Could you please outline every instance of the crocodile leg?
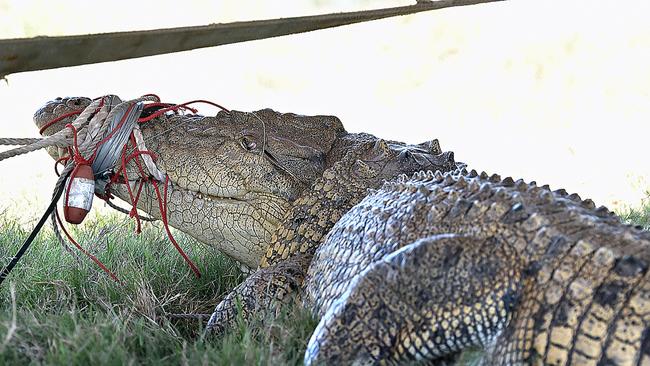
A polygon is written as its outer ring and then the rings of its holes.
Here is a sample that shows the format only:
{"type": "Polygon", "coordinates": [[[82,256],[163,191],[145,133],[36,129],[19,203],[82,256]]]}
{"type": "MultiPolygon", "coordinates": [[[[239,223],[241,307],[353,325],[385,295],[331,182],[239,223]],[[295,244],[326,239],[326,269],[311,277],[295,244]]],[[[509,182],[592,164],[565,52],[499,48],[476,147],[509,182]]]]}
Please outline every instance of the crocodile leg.
{"type": "Polygon", "coordinates": [[[253,316],[265,317],[269,316],[277,316],[283,305],[287,304],[293,298],[293,294],[300,288],[309,262],[302,256],[295,256],[271,266],[257,270],[231,291],[216,307],[206,327],[206,334],[218,336],[232,328],[237,318],[240,317],[247,321],[253,316]]]}
{"type": "Polygon", "coordinates": [[[372,265],[357,276],[352,285],[326,313],[311,338],[305,357],[305,364],[369,364],[384,363],[393,364],[417,361],[431,361],[440,364],[456,356],[465,348],[471,346],[489,347],[507,325],[520,294],[522,273],[519,259],[505,241],[495,237],[483,238],[454,234],[440,234],[421,239],[404,247],[372,265]],[[506,257],[510,265],[506,267],[501,264],[506,257]]]}
{"type": "Polygon", "coordinates": [[[216,307],[208,323],[206,333],[218,335],[231,328],[235,320],[239,317],[248,322],[253,315],[264,317],[277,314],[283,304],[287,303],[301,286],[314,252],[323,237],[342,215],[362,198],[359,194],[355,199],[354,193],[365,191],[365,187],[348,185],[335,185],[336,179],[340,174],[335,174],[336,170],[344,168],[343,164],[339,164],[326,171],[321,179],[317,180],[314,189],[306,192],[294,202],[293,207],[285,215],[280,225],[275,231],[265,257],[261,261],[259,269],[229,293],[216,307]]]}

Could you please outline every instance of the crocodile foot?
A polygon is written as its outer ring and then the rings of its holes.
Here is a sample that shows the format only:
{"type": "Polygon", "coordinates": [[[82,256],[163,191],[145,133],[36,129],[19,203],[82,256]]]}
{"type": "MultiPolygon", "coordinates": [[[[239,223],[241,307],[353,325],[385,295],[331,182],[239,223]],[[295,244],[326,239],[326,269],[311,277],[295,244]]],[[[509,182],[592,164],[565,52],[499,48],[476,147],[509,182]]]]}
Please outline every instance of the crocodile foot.
{"type": "Polygon", "coordinates": [[[260,269],[253,273],[243,282],[232,290],[216,307],[208,322],[204,336],[219,336],[231,329],[239,318],[248,324],[253,316],[260,317],[277,316],[283,305],[287,303],[293,298],[293,294],[300,288],[304,275],[305,262],[299,255],[288,260],[282,261],[272,266],[260,269]]]}

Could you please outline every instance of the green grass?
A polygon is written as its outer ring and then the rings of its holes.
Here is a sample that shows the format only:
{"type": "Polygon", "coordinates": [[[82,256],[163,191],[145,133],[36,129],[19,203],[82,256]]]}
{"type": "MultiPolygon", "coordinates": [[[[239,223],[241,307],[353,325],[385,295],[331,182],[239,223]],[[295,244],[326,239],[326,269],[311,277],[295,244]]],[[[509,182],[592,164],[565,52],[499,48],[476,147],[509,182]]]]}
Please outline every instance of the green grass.
{"type": "Polygon", "coordinates": [[[646,192],[647,196],[642,202],[639,208],[629,208],[618,212],[619,215],[624,222],[644,227],[646,230],[650,230],[650,191],[646,192]]]}
{"type": "MultiPolygon", "coordinates": [[[[75,365],[121,365],[126,364],[151,365],[204,364],[301,365],[303,353],[310,335],[316,324],[307,312],[296,307],[288,309],[277,320],[257,320],[249,327],[241,322],[232,332],[218,340],[200,341],[203,324],[199,320],[170,319],[167,314],[188,313],[209,313],[224,295],[244,278],[234,262],[176,232],[176,238],[198,265],[203,275],[200,279],[196,279],[172,246],[159,226],[145,225],[142,235],[134,236],[131,223],[120,216],[110,215],[84,224],[73,235],[125,282],[124,286],[117,285],[85,257],[79,262],[61,249],[50,229],[44,229],[25,256],[0,288],[0,365],[56,364],[75,365]],[[96,243],[89,242],[97,238],[102,227],[112,228],[112,232],[96,243]],[[15,302],[11,297],[15,288],[15,302]]],[[[0,215],[0,263],[5,264],[28,234],[13,218],[0,215]]],[[[650,201],[646,200],[641,208],[619,212],[625,222],[650,228],[650,201]]],[[[480,352],[467,352],[462,356],[463,364],[472,364],[480,352]]]]}
{"type": "MultiPolygon", "coordinates": [[[[223,295],[244,279],[235,263],[176,232],[175,237],[201,270],[203,276],[197,280],[158,227],[146,226],[140,236],[135,236],[130,221],[125,226],[123,217],[113,215],[86,223],[73,234],[85,248],[90,248],[126,284],[120,287],[84,257],[79,264],[71,255],[63,251],[49,228],[43,231],[0,289],[0,365],[54,364],[77,365],[118,365],[133,364],[152,365],[171,364],[251,364],[264,365],[301,364],[304,350],[315,323],[306,312],[295,307],[261,327],[259,319],[250,328],[241,324],[221,340],[200,341],[203,325],[199,320],[171,319],[167,314],[190,313],[210,313],[223,295]],[[98,238],[99,227],[115,228],[105,239],[89,244],[91,238],[98,238]],[[12,298],[11,288],[15,288],[15,302],[12,298]]],[[[2,266],[13,255],[28,234],[12,218],[0,217],[0,255],[2,266]]]]}

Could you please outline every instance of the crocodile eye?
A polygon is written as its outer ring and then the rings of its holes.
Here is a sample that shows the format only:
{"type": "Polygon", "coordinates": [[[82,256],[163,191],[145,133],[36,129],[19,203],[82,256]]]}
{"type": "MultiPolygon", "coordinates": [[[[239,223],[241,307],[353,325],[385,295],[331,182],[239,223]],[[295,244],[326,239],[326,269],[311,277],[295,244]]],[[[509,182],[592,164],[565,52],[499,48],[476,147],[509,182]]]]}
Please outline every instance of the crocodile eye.
{"type": "Polygon", "coordinates": [[[256,142],[250,139],[250,137],[247,137],[245,136],[240,139],[240,143],[243,149],[250,151],[255,149],[257,146],[256,142]]]}

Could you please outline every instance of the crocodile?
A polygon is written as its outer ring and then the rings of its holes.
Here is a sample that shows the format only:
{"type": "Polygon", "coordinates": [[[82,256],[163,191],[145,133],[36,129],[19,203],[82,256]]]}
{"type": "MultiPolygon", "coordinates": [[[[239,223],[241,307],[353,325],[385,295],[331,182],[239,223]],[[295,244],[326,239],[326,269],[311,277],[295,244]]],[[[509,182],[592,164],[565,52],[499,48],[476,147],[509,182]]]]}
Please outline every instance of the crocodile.
{"type": "Polygon", "coordinates": [[[314,256],[305,281],[305,301],[322,318],[306,350],[306,364],[393,364],[454,359],[463,350],[472,346],[485,349],[482,365],[645,365],[650,363],[650,283],[647,272],[650,261],[650,233],[638,227],[622,224],[619,218],[603,206],[596,208],[593,202],[562,190],[551,191],[548,186],[461,169],[451,173],[423,172],[387,183],[365,198],[338,221],[314,256]]]}
{"type": "MultiPolygon", "coordinates": [[[[168,176],[171,183],[168,190],[167,215],[171,226],[215,248],[248,268],[257,268],[274,239],[274,234],[287,218],[287,212],[309,194],[312,185],[345,156],[350,159],[349,151],[359,155],[378,146],[395,153],[395,161],[382,175],[389,178],[402,173],[411,173],[424,169],[441,169],[447,171],[457,168],[452,153],[441,151],[437,139],[418,145],[409,145],[380,139],[368,134],[347,133],[339,119],[333,116],[304,116],[265,109],[255,112],[221,111],[214,117],[194,115],[164,115],[139,126],[147,149],[156,154],[156,167],[168,176]]],[[[93,100],[83,97],[56,98],[47,103],[34,114],[34,123],[40,128],[56,117],[86,108],[93,100]]],[[[377,188],[383,181],[381,176],[349,195],[348,200],[340,199],[327,210],[337,209],[339,217],[361,199],[367,188],[377,188]]],[[[156,194],[150,185],[144,185],[136,207],[156,218],[161,218],[156,194]]],[[[111,193],[128,203],[132,201],[124,184],[111,185],[111,193]]],[[[131,187],[136,189],[139,176],[137,163],[133,161],[127,165],[131,187]]],[[[44,136],[52,135],[72,121],[71,117],[57,122],[43,131],[44,136]]],[[[66,149],[53,147],[47,151],[55,160],[68,153],[66,149]]],[[[323,237],[328,229],[320,230],[323,237]]]]}
{"type": "MultiPolygon", "coordinates": [[[[436,140],[418,146],[383,140],[367,134],[349,134],[336,117],[281,114],[267,109],[256,112],[221,112],[215,116],[163,116],[141,126],[148,148],[159,156],[156,163],[170,178],[169,224],[218,249],[256,271],[219,303],[206,328],[216,335],[228,330],[236,318],[276,312],[285,304],[298,298],[321,319],[305,353],[305,364],[398,364],[412,362],[453,363],[464,349],[473,346],[485,348],[482,364],[627,365],[650,364],[650,285],[647,279],[649,232],[624,225],[610,211],[562,190],[552,191],[546,186],[468,170],[449,152],[443,153],[436,140]]],[[[36,124],[89,103],[87,98],[65,98],[50,102],[35,115],[36,124]]],[[[160,218],[154,193],[145,189],[137,207],[160,218]]],[[[117,185],[115,195],[128,201],[124,188],[117,185]]]]}

